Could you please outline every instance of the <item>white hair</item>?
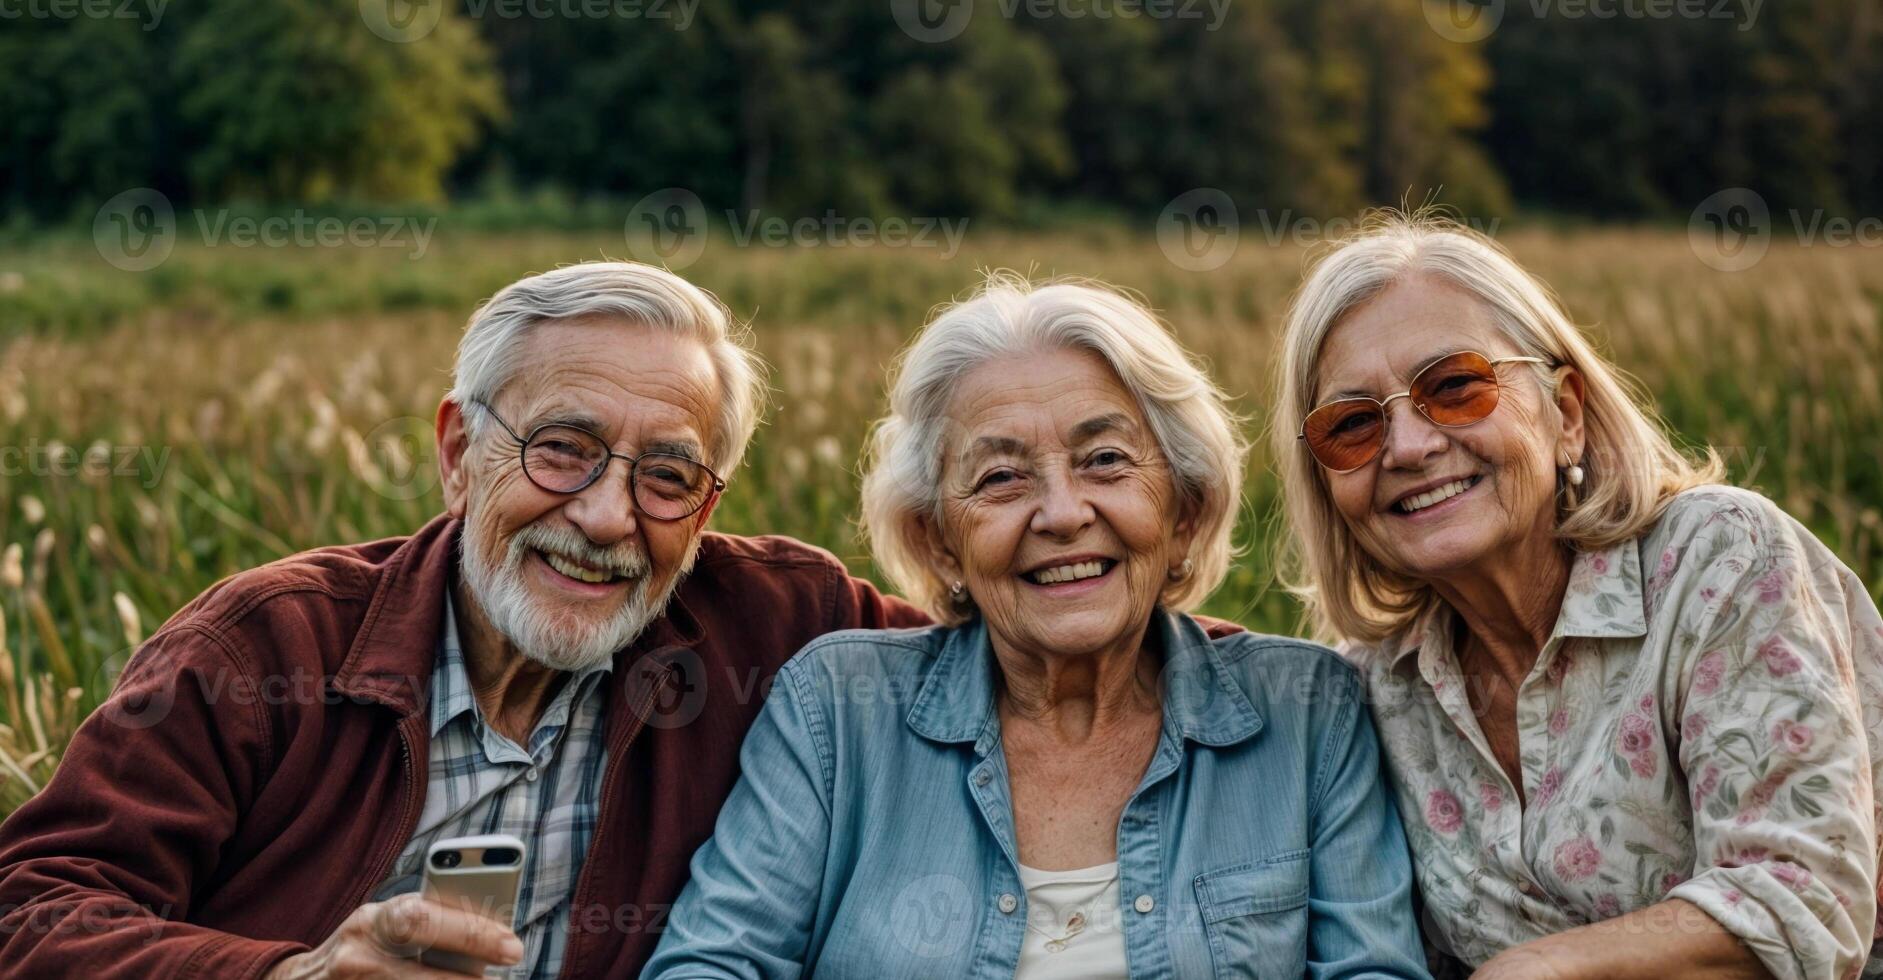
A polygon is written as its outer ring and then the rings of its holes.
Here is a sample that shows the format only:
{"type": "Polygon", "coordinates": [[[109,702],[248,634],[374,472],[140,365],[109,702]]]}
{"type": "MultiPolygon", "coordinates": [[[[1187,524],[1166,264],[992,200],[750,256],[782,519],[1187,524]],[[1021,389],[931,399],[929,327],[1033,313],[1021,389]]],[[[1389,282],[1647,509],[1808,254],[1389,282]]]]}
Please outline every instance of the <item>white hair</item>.
{"type": "Polygon", "coordinates": [[[947,587],[936,571],[925,521],[941,522],[939,489],[946,446],[947,411],[958,381],[977,367],[992,360],[1058,349],[1088,350],[1104,359],[1136,400],[1169,466],[1181,512],[1195,522],[1190,574],[1164,588],[1163,604],[1177,610],[1193,609],[1223,581],[1232,556],[1231,534],[1239,506],[1248,446],[1223,393],[1152,312],[1122,292],[1097,282],[1064,281],[1035,285],[1014,273],[995,273],[972,298],[941,309],[901,356],[890,377],[889,412],[872,429],[862,490],[863,525],[878,564],[904,595],[943,622],[960,623],[964,611],[948,602],[947,587]]]}
{"type": "MultiPolygon", "coordinates": [[[[587,262],[523,278],[495,294],[472,315],[459,347],[450,398],[462,408],[472,400],[490,402],[516,371],[521,340],[530,328],[542,322],[588,317],[613,317],[696,340],[707,348],[719,388],[720,413],[709,441],[709,463],[724,479],[736,469],[758,423],[766,395],[765,365],[750,345],[747,331],[736,324],[726,307],[711,294],[664,269],[632,262],[587,262]]],[[[485,425],[484,413],[466,413],[468,431],[474,439],[485,425]]]]}

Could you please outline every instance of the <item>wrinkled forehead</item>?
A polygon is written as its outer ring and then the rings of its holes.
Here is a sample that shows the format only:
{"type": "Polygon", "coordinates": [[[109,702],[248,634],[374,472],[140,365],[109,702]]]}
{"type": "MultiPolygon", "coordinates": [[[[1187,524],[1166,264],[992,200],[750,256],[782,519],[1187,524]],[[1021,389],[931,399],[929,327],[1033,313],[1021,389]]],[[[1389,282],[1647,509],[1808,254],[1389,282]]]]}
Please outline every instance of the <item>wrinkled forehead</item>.
{"type": "Polygon", "coordinates": [[[1103,437],[1136,441],[1148,437],[1148,427],[1137,399],[1099,354],[1071,349],[993,360],[968,372],[957,382],[943,419],[943,442],[949,457],[967,457],[993,452],[1022,455],[1082,445],[1103,437]]]}
{"type": "Polygon", "coordinates": [[[1310,401],[1315,404],[1346,397],[1376,397],[1405,389],[1422,369],[1451,354],[1471,350],[1493,358],[1518,354],[1515,345],[1498,325],[1491,309],[1475,296],[1438,278],[1418,277],[1399,282],[1347,313],[1330,329],[1319,350],[1310,401]]]}
{"type": "Polygon", "coordinates": [[[713,437],[718,393],[715,368],[704,343],[666,330],[622,320],[555,320],[535,325],[519,343],[515,370],[499,392],[500,405],[519,416],[510,423],[524,430],[552,422],[588,428],[612,442],[657,439],[670,443],[688,442],[701,453],[713,437]]]}

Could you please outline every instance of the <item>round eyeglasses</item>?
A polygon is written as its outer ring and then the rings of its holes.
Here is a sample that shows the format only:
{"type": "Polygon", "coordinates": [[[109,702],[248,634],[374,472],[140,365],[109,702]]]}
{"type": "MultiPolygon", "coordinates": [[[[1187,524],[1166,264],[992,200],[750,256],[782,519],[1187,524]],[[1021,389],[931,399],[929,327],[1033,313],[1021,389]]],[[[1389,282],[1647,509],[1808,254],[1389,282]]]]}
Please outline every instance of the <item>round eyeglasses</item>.
{"type": "Polygon", "coordinates": [[[472,402],[488,413],[519,446],[519,460],[526,477],[539,488],[557,494],[577,494],[598,480],[614,459],[622,459],[630,465],[630,485],[635,506],[648,517],[663,521],[679,520],[695,514],[726,486],[710,468],[685,456],[661,452],[650,452],[635,456],[613,452],[599,435],[579,426],[560,423],[543,424],[522,437],[486,402],[473,398],[472,402]]]}

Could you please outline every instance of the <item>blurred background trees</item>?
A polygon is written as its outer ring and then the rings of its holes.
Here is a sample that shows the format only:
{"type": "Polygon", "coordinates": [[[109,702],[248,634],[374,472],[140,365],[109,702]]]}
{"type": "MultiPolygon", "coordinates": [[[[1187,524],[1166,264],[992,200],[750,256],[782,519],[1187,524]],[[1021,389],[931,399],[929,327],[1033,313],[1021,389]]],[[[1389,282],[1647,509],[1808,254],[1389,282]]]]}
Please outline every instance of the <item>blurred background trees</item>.
{"type": "Polygon", "coordinates": [[[101,201],[130,187],[151,186],[180,202],[434,202],[503,192],[630,200],[667,186],[692,189],[715,214],[732,208],[790,215],[959,215],[1016,220],[1056,208],[1143,211],[1196,187],[1214,187],[1254,206],[1325,216],[1435,195],[1473,215],[1511,208],[1612,218],[1679,216],[1722,187],[1751,186],[1777,207],[1883,210],[1883,16],[1874,0],[1765,1],[1755,16],[1681,19],[1575,16],[1513,0],[1488,39],[1462,44],[1433,30],[1418,0],[1232,0],[1191,5],[1192,18],[1092,16],[1116,0],[1066,0],[1088,16],[1031,16],[1028,2],[978,0],[958,37],[930,44],[902,30],[894,0],[707,0],[642,7],[665,16],[515,16],[487,0],[175,0],[155,18],[0,19],[0,216],[49,222],[88,217],[101,201]],[[377,1],[426,12],[437,22],[404,44],[373,33],[361,12],[377,1]]]}

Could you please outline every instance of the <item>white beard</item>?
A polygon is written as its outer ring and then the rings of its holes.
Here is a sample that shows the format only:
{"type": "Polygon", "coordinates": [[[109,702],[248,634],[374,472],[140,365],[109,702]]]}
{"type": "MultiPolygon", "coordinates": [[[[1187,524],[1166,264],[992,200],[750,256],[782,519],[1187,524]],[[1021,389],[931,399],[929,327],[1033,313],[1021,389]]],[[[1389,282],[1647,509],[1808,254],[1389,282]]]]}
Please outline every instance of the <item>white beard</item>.
{"type": "Polygon", "coordinates": [[[463,583],[489,623],[524,657],[557,671],[578,672],[607,663],[615,653],[633,643],[664,610],[669,599],[692,566],[697,553],[698,538],[689,547],[681,569],[658,595],[651,594],[651,563],[638,546],[625,545],[611,549],[598,548],[579,532],[536,524],[527,525],[513,534],[501,565],[493,566],[485,557],[489,543],[480,521],[466,520],[463,531],[460,565],[463,583]],[[523,575],[523,563],[538,549],[579,559],[590,566],[606,568],[630,577],[629,594],[617,611],[599,622],[570,615],[552,615],[536,605],[523,575]]]}

